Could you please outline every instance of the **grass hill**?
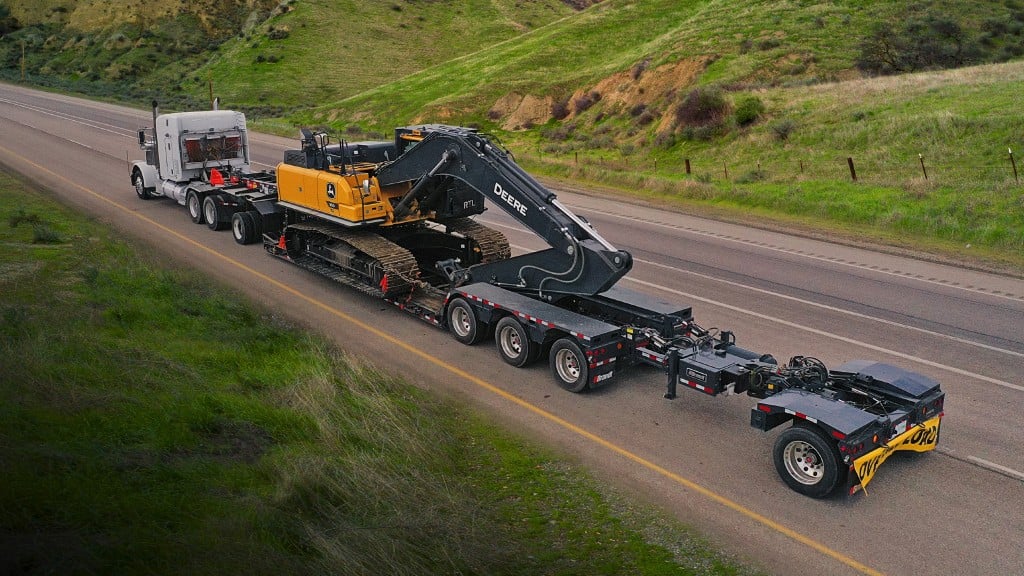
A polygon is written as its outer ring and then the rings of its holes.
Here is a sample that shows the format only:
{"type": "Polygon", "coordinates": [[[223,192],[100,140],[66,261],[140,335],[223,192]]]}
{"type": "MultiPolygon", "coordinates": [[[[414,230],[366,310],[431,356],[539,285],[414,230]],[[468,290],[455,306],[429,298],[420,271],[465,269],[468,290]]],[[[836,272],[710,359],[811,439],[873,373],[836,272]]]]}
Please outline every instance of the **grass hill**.
{"type": "Polygon", "coordinates": [[[849,235],[902,244],[912,241],[960,258],[969,243],[971,254],[1003,260],[1024,269],[1024,207],[1009,151],[1024,148],[1013,94],[1019,93],[1024,49],[1024,4],[1019,0],[954,1],[674,0],[391,0],[383,3],[348,0],[238,0],[221,4],[193,1],[188,9],[163,1],[128,4],[119,20],[111,20],[112,0],[6,0],[0,11],[0,77],[17,78],[21,40],[28,46],[29,80],[115,94],[143,103],[156,96],[168,109],[204,107],[210,83],[225,105],[245,110],[260,128],[294,135],[296,125],[325,127],[347,137],[384,136],[393,126],[424,121],[475,125],[500,134],[532,171],[609,185],[662,202],[710,205],[740,216],[776,220],[785,214],[792,225],[848,230],[849,235]]]}

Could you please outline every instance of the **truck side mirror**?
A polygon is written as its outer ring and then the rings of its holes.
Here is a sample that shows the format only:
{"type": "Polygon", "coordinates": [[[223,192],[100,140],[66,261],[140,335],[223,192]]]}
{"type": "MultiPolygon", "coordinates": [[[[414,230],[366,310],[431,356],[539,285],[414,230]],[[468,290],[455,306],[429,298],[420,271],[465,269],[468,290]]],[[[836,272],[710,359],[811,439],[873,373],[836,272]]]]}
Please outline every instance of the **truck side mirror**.
{"type": "Polygon", "coordinates": [[[139,146],[142,148],[146,148],[147,143],[146,132],[143,128],[137,132],[138,134],[139,146]]]}

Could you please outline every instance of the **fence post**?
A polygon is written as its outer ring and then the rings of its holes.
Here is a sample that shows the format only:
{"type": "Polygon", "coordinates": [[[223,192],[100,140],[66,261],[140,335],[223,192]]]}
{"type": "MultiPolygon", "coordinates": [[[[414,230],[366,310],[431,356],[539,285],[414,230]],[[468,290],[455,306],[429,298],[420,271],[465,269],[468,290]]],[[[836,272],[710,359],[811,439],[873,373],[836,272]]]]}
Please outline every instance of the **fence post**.
{"type": "Polygon", "coordinates": [[[726,181],[730,180],[729,179],[729,175],[727,165],[725,161],[723,161],[723,165],[724,173],[726,181]]]}
{"type": "Polygon", "coordinates": [[[577,166],[579,164],[578,153],[578,151],[575,151],[574,154],[574,162],[577,166]]]}
{"type": "Polygon", "coordinates": [[[691,173],[691,168],[690,159],[686,157],[685,162],[685,173],[688,175],[692,174],[691,173]]]}
{"type": "Polygon", "coordinates": [[[1016,183],[1019,184],[1019,178],[1014,156],[1013,155],[1012,148],[1008,148],[1009,156],[1011,162],[1016,183]]]}
{"type": "Polygon", "coordinates": [[[800,174],[802,175],[804,171],[804,165],[802,159],[799,159],[799,166],[800,174]]]}
{"type": "Polygon", "coordinates": [[[928,176],[923,158],[923,154],[919,153],[919,159],[923,174],[926,181],[928,180],[928,176]]]}
{"type": "Polygon", "coordinates": [[[653,160],[653,168],[656,173],[658,169],[658,161],[656,157],[653,160]]]}
{"type": "Polygon", "coordinates": [[[857,176],[855,168],[853,158],[848,156],[847,160],[852,180],[855,182],[857,181],[857,176]]]}

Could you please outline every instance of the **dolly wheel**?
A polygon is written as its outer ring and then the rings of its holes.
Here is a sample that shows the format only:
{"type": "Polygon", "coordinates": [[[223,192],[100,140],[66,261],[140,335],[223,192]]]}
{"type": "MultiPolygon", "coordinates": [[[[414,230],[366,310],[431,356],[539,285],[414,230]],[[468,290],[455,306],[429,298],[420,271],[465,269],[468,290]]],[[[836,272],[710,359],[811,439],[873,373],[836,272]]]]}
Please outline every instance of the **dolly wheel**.
{"type": "Polygon", "coordinates": [[[257,236],[255,223],[252,214],[248,212],[238,212],[232,215],[231,227],[233,236],[236,242],[243,245],[254,243],[257,236]]]}
{"type": "Polygon", "coordinates": [[[848,469],[843,465],[835,442],[819,427],[796,421],[793,426],[782,433],[776,441],[773,451],[774,464],[781,478],[794,491],[813,498],[823,498],[829,495],[845,480],[848,469]]]}

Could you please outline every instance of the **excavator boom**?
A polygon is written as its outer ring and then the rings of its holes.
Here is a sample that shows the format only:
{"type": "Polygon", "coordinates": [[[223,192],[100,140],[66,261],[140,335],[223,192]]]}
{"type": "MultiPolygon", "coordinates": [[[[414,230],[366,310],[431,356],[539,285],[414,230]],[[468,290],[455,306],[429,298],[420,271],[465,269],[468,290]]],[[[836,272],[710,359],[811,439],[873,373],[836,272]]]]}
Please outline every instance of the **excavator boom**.
{"type": "Polygon", "coordinates": [[[394,209],[399,215],[426,199],[416,195],[431,179],[446,177],[457,180],[479,193],[548,243],[551,249],[518,256],[501,261],[478,264],[461,271],[460,282],[486,282],[518,292],[536,295],[548,301],[563,295],[594,295],[607,290],[632,268],[632,258],[628,252],[617,249],[600,235],[584,220],[559,203],[556,196],[516,164],[509,153],[487,137],[472,129],[441,125],[425,125],[415,129],[422,138],[393,161],[380,166],[374,174],[382,188],[415,182],[409,192],[394,209]]]}

